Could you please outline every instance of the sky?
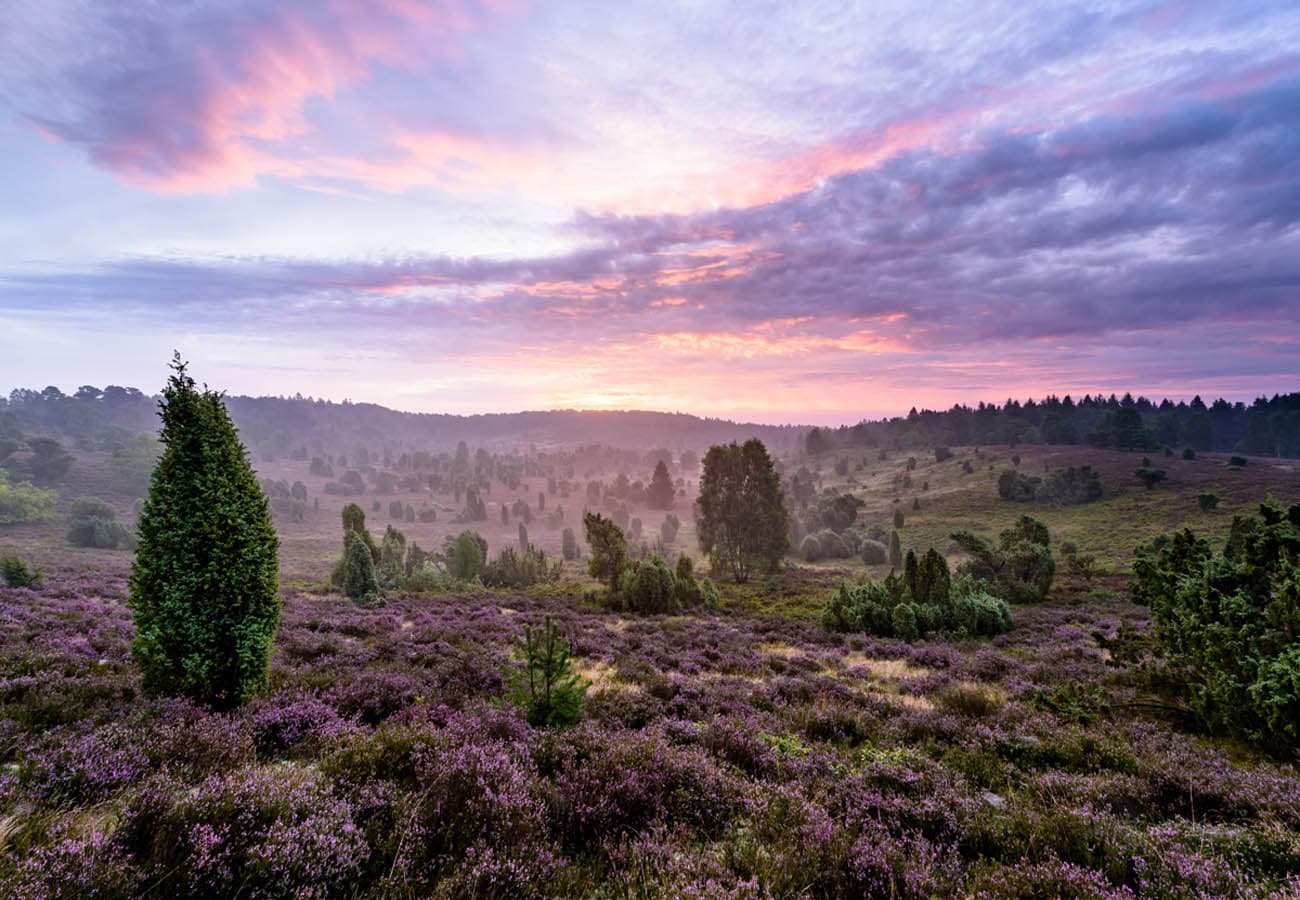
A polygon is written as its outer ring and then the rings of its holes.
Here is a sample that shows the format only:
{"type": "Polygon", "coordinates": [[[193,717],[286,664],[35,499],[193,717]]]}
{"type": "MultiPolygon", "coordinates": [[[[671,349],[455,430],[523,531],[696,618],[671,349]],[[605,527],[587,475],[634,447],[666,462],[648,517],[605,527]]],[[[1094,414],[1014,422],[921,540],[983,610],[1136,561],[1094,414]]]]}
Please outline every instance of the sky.
{"type": "Polygon", "coordinates": [[[295,394],[381,403],[398,409],[463,413],[555,408],[655,409],[767,422],[834,424],[962,403],[1092,392],[1243,399],[1300,389],[1300,4],[1289,2],[988,3],[426,2],[420,0],[0,0],[0,388],[121,384],[157,391],[178,348],[199,380],[234,394],[295,394]]]}

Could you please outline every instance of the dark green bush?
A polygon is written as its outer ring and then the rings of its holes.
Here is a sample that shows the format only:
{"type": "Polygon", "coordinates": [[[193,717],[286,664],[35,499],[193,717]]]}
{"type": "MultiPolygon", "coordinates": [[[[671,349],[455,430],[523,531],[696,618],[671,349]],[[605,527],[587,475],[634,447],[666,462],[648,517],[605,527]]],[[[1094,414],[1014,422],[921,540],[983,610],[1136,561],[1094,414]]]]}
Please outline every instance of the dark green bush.
{"type": "Polygon", "coordinates": [[[967,532],[954,533],[951,538],[972,557],[960,571],[988,584],[992,593],[1012,603],[1035,603],[1043,600],[1050,589],[1055,572],[1055,560],[1050,549],[1050,536],[1045,525],[1029,516],[1021,516],[1016,526],[1001,533],[999,546],[995,546],[987,540],[967,532]]]}
{"type": "Polygon", "coordinates": [[[91,497],[78,500],[73,505],[69,514],[69,525],[66,538],[73,546],[106,549],[132,549],[136,543],[134,535],[118,520],[116,509],[103,500],[91,497]]]}
{"type": "Polygon", "coordinates": [[[512,546],[503,547],[497,557],[483,566],[480,577],[483,584],[490,587],[522,588],[559,579],[562,562],[549,563],[544,551],[529,545],[522,554],[512,546]]]}
{"type": "Polygon", "coordinates": [[[1208,512],[1216,509],[1219,503],[1219,497],[1215,494],[1211,492],[1198,494],[1197,499],[1200,510],[1208,512]]]}
{"type": "Polygon", "coordinates": [[[863,541],[861,545],[861,555],[866,565],[880,565],[885,564],[888,560],[888,551],[884,544],[877,541],[868,539],[863,541]]]}
{"type": "Polygon", "coordinates": [[[1132,594],[1134,601],[1151,607],[1156,624],[1156,633],[1169,664],[1182,672],[1190,684],[1190,703],[1204,725],[1215,732],[1238,736],[1280,751],[1300,745],[1300,504],[1285,508],[1272,501],[1261,506],[1256,516],[1235,518],[1223,555],[1214,555],[1208,542],[1188,530],[1160,537],[1138,548],[1132,594]]]}
{"type": "Polygon", "coordinates": [[[16,554],[6,554],[0,561],[0,576],[8,588],[39,588],[43,582],[43,577],[40,571],[25,565],[16,554]]]}
{"type": "Polygon", "coordinates": [[[679,607],[675,575],[661,556],[654,555],[626,569],[620,583],[620,594],[625,605],[630,611],[649,614],[675,612],[679,607]]]}
{"type": "Polygon", "coordinates": [[[1007,632],[1011,626],[1011,617],[1006,602],[988,594],[980,583],[968,576],[952,581],[946,562],[932,547],[920,561],[909,551],[902,577],[891,575],[879,582],[869,578],[856,585],[844,583],[823,608],[823,625],[835,631],[864,632],[911,641],[934,631],[948,632],[958,636],[986,636],[1007,632]]]}
{"type": "Polygon", "coordinates": [[[235,706],[265,687],[270,653],[279,618],[277,539],[269,508],[219,394],[206,390],[199,392],[177,356],[160,405],[163,449],[139,523],[139,545],[130,576],[130,602],[137,631],[131,649],[142,670],[144,688],[148,693],[182,694],[218,707],[235,706]]]}
{"type": "Polygon", "coordinates": [[[341,565],[341,586],[344,593],[354,600],[367,605],[374,605],[379,600],[379,585],[373,560],[368,549],[356,532],[350,530],[345,533],[346,546],[341,565]]]}

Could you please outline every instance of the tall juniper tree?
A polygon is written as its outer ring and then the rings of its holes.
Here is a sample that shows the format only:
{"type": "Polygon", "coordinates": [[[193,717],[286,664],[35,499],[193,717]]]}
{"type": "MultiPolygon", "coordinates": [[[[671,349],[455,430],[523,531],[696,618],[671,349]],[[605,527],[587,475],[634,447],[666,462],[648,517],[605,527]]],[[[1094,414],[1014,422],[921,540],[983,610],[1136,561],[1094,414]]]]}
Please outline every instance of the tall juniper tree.
{"type": "Polygon", "coordinates": [[[277,538],[263,493],[219,393],[197,388],[177,353],[160,405],[162,451],[138,525],[139,542],[128,585],[136,632],[131,650],[143,673],[143,686],[148,693],[187,696],[218,708],[231,708],[265,687],[272,644],[279,621],[277,538]]]}

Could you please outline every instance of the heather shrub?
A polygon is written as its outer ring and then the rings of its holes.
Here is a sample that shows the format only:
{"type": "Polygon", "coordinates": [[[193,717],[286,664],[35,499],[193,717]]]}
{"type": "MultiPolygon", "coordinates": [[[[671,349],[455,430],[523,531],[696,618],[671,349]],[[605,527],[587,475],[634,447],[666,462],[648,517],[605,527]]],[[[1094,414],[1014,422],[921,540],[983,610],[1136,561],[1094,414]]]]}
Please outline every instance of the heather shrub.
{"type": "Polygon", "coordinates": [[[139,523],[139,545],[130,576],[130,602],[137,631],[131,649],[142,671],[144,689],[150,693],[178,693],[222,708],[237,705],[265,687],[270,653],[279,618],[277,539],[267,504],[219,394],[206,390],[199,392],[177,356],[160,405],[163,449],[139,523]]]}
{"type": "Polygon", "coordinates": [[[1150,607],[1156,622],[1156,633],[1170,665],[1184,674],[1190,685],[1190,704],[1206,727],[1279,749],[1300,744],[1300,577],[1300,504],[1285,508],[1274,502],[1262,504],[1256,516],[1235,518],[1223,555],[1212,554],[1209,543],[1189,530],[1162,536],[1138,548],[1132,594],[1134,601],[1150,607]]]}
{"type": "Polygon", "coordinates": [[[272,703],[265,703],[253,712],[250,718],[251,734],[258,756],[262,758],[278,758],[289,753],[318,750],[322,744],[347,732],[347,724],[334,707],[314,695],[278,698],[272,703]]]}
{"type": "Polygon", "coordinates": [[[135,545],[134,535],[118,521],[116,509],[103,500],[94,497],[77,500],[70,510],[66,538],[73,546],[106,549],[132,549],[135,545]]]}
{"type": "Polygon", "coordinates": [[[8,588],[39,588],[43,582],[43,576],[40,571],[29,567],[15,554],[9,553],[0,558],[0,576],[8,588]]]}
{"type": "Polygon", "coordinates": [[[142,874],[131,862],[118,843],[102,831],[87,831],[71,826],[57,826],[47,835],[44,842],[23,855],[11,871],[0,860],[0,876],[5,888],[5,896],[11,900],[83,900],[90,897],[122,898],[139,896],[142,874]]]}
{"type": "Polygon", "coordinates": [[[352,895],[349,885],[366,863],[369,851],[347,801],[334,796],[326,779],[312,770],[291,765],[243,769],[210,777],[194,790],[178,790],[167,781],[155,781],[129,802],[113,840],[129,851],[156,890],[175,898],[204,898],[216,896],[288,896],[318,900],[352,895]]]}

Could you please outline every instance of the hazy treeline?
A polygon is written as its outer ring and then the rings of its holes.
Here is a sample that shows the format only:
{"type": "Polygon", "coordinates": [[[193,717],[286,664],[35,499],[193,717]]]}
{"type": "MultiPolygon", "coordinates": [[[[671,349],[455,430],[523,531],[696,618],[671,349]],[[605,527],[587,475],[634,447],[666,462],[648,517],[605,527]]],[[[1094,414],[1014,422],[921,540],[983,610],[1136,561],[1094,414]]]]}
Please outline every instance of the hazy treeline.
{"type": "Polygon", "coordinates": [[[1069,395],[1021,402],[1009,399],[1003,404],[956,405],[947,411],[913,410],[906,416],[833,429],[813,428],[807,435],[806,448],[812,455],[855,446],[876,446],[902,448],[953,445],[1006,444],[1084,444],[1121,449],[1157,450],[1164,447],[1300,458],[1300,392],[1256,399],[1251,405],[1219,399],[1208,405],[1198,396],[1189,402],[1155,401],[1126,394],[1123,398],[1086,395],[1076,402],[1069,395]]]}
{"type": "MultiPolygon", "coordinates": [[[[301,443],[316,452],[350,452],[359,442],[373,447],[454,447],[458,441],[498,445],[610,444],[620,446],[694,448],[757,437],[778,451],[796,448],[805,428],[742,423],[677,413],[561,410],[463,416],[401,412],[374,404],[316,400],[298,395],[291,397],[225,397],[225,402],[243,440],[256,457],[271,453],[283,457],[301,443]]],[[[0,416],[11,416],[13,426],[27,433],[53,434],[72,440],[89,440],[107,425],[135,432],[157,431],[157,399],[132,388],[83,386],[70,395],[53,386],[38,390],[19,388],[0,400],[0,416]]]]}

